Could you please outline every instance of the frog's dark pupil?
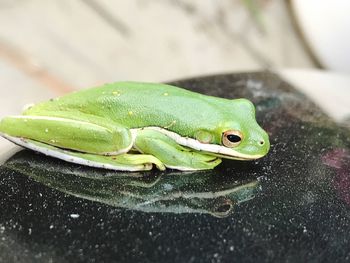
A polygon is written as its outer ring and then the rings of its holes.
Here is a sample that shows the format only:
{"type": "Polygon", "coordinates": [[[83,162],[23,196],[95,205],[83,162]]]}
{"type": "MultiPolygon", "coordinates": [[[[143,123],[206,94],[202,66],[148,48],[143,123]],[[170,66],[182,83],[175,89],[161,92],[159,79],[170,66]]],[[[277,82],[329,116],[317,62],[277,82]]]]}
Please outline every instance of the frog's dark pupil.
{"type": "Polygon", "coordinates": [[[227,135],[227,138],[230,142],[235,143],[240,142],[241,140],[241,139],[238,135],[230,134],[231,135],[227,135]]]}

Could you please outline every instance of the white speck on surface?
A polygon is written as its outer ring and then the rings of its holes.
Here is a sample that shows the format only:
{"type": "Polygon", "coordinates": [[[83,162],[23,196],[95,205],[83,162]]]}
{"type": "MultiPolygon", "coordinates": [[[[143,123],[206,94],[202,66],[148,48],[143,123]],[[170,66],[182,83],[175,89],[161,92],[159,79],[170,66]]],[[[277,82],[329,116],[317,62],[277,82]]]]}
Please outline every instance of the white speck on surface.
{"type": "Polygon", "coordinates": [[[168,191],[173,189],[173,185],[172,185],[168,183],[167,183],[163,185],[163,189],[168,191]]]}
{"type": "Polygon", "coordinates": [[[45,131],[47,134],[49,130],[48,129],[47,127],[45,130],[45,131]]]}
{"type": "Polygon", "coordinates": [[[303,233],[307,233],[307,229],[304,225],[303,232],[303,233]]]}
{"type": "Polygon", "coordinates": [[[260,81],[252,80],[253,79],[248,79],[246,83],[247,87],[253,89],[261,89],[263,85],[264,84],[260,81]]]}
{"type": "Polygon", "coordinates": [[[53,229],[54,227],[54,225],[50,225],[49,228],[49,229],[53,229]]]}
{"type": "Polygon", "coordinates": [[[80,217],[80,215],[78,214],[70,214],[70,217],[75,219],[80,217]]]}

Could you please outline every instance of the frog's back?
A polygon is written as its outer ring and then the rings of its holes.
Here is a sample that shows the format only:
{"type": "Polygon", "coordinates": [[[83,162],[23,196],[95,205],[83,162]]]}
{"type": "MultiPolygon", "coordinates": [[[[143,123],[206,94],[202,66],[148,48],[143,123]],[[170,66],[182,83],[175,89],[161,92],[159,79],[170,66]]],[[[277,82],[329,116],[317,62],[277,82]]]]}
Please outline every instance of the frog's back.
{"type": "Polygon", "coordinates": [[[200,127],[213,125],[222,119],[226,118],[224,109],[229,107],[230,100],[207,96],[169,85],[131,82],[118,82],[120,83],[107,84],[103,86],[84,90],[69,94],[60,98],[39,104],[31,109],[29,114],[34,114],[44,108],[47,111],[77,111],[110,119],[131,128],[150,126],[167,127],[174,127],[169,130],[180,131],[189,131],[191,127],[200,127]]]}

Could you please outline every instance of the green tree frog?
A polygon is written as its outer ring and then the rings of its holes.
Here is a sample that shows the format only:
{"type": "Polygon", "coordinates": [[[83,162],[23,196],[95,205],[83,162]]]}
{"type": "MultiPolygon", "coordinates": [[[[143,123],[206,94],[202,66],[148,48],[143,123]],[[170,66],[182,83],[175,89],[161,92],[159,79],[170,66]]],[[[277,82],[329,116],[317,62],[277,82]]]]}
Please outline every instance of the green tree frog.
{"type": "Polygon", "coordinates": [[[169,168],[185,171],[211,169],[220,164],[222,158],[242,160],[253,160],[265,156],[270,148],[268,135],[256,122],[254,105],[247,99],[236,99],[232,100],[204,95],[173,86],[164,84],[129,82],[118,82],[76,92],[32,106],[25,110],[22,115],[4,117],[0,123],[0,132],[2,136],[19,145],[66,161],[94,167],[128,171],[151,170],[154,164],[160,171],[169,168]]]}

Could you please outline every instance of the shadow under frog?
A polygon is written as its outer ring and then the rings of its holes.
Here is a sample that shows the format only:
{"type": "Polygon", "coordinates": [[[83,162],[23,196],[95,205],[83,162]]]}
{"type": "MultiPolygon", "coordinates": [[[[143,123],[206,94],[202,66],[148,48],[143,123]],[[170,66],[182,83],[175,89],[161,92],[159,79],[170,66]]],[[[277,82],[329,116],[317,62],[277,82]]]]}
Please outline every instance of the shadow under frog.
{"type": "Polygon", "coordinates": [[[214,171],[178,172],[165,172],[119,173],[98,169],[88,168],[68,163],[55,159],[24,150],[17,153],[4,163],[4,167],[13,171],[23,174],[44,185],[73,196],[106,204],[113,206],[146,212],[181,213],[199,213],[210,214],[216,217],[225,217],[231,214],[234,210],[235,205],[253,199],[260,187],[258,179],[239,179],[235,177],[221,176],[214,171]]]}

